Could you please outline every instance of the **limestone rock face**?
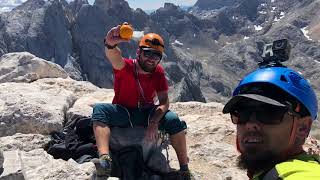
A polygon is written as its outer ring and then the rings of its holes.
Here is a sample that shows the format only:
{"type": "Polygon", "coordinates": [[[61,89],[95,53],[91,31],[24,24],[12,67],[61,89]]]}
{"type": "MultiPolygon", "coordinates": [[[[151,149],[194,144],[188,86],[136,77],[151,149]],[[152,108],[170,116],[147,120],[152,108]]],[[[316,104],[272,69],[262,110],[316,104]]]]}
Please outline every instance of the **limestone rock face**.
{"type": "Polygon", "coordinates": [[[58,130],[61,129],[65,113],[73,103],[75,101],[75,97],[71,91],[60,89],[42,89],[37,85],[25,83],[2,83],[0,86],[0,104],[2,115],[1,113],[0,126],[0,136],[12,135],[18,132],[23,133],[34,133],[47,134],[54,130],[58,130]]]}
{"type": "Polygon", "coordinates": [[[34,149],[43,148],[50,139],[49,136],[45,135],[32,133],[33,134],[26,134],[16,133],[15,135],[9,136],[0,137],[0,149],[4,151],[13,151],[18,149],[22,151],[30,151],[34,149]]]}
{"type": "Polygon", "coordinates": [[[56,64],[37,57],[27,52],[22,52],[20,53],[9,53],[1,56],[0,61],[0,83],[9,82],[32,82],[44,78],[58,78],[56,77],[66,78],[68,77],[67,73],[60,66],[56,64]]]}
{"type": "Polygon", "coordinates": [[[68,55],[71,55],[72,45],[71,35],[68,29],[70,27],[70,23],[64,11],[63,1],[29,0],[7,13],[1,15],[1,17],[4,21],[3,26],[0,26],[1,31],[0,36],[0,41],[4,43],[0,48],[1,55],[11,52],[16,52],[27,51],[40,57],[55,62],[63,67],[66,64],[68,55]]]}
{"type": "Polygon", "coordinates": [[[4,151],[0,150],[0,176],[3,172],[3,167],[4,159],[3,152],[4,151]]]}
{"type": "Polygon", "coordinates": [[[73,107],[69,109],[67,113],[67,117],[71,117],[76,114],[78,115],[87,116],[91,116],[93,107],[97,102],[102,103],[111,103],[114,95],[114,91],[110,89],[101,89],[91,93],[89,93],[82,96],[81,98],[77,99],[73,105],[73,107]]]}
{"type": "MultiPolygon", "coordinates": [[[[54,159],[42,149],[50,139],[48,134],[53,131],[57,131],[61,130],[62,126],[71,119],[73,115],[90,116],[95,103],[109,103],[113,100],[114,92],[110,89],[101,89],[88,82],[78,81],[68,78],[53,76],[55,78],[39,78],[35,81],[17,82],[12,82],[15,77],[7,78],[7,82],[0,84],[0,106],[2,114],[0,120],[0,147],[4,152],[4,172],[0,177],[3,178],[15,177],[17,179],[64,179],[68,178],[73,179],[90,179],[93,174],[94,167],[93,163],[86,163],[79,165],[72,160],[66,161],[54,159]]],[[[188,142],[190,161],[190,166],[194,171],[195,175],[201,179],[214,175],[214,177],[231,177],[237,179],[244,179],[245,174],[234,167],[234,160],[237,155],[236,151],[232,145],[232,138],[234,135],[234,126],[229,126],[230,122],[225,119],[225,116],[220,113],[222,105],[217,103],[210,104],[192,102],[184,104],[171,104],[172,110],[177,112],[181,119],[186,121],[188,125],[188,142]],[[219,118],[219,122],[211,120],[219,118]],[[201,126],[202,122],[207,126],[201,126]]],[[[58,67],[53,66],[49,63],[44,63],[42,68],[47,70],[42,73],[42,77],[48,77],[48,74],[58,67]]],[[[171,146],[169,150],[172,166],[177,165],[177,160],[171,146]]],[[[19,75],[24,76],[31,71],[21,71],[19,75]]],[[[4,67],[6,65],[1,65],[0,69],[4,67]]],[[[11,62],[10,58],[7,62],[11,62]]],[[[147,149],[151,147],[146,146],[147,149]]]]}
{"type": "Polygon", "coordinates": [[[202,9],[218,9],[226,6],[230,6],[239,1],[240,0],[198,0],[195,4],[194,6],[199,8],[202,9]]]}
{"type": "MultiPolygon", "coordinates": [[[[257,67],[257,61],[261,60],[259,49],[262,44],[283,38],[289,38],[292,48],[290,60],[286,65],[300,72],[308,78],[319,95],[319,62],[320,52],[319,47],[320,33],[319,29],[320,5],[319,1],[311,0],[283,0],[279,1],[253,0],[198,0],[192,8],[186,10],[172,3],[167,3],[153,13],[147,14],[140,9],[132,9],[125,0],[96,0],[92,6],[85,0],[66,1],[62,0],[28,0],[11,11],[0,14],[0,55],[11,52],[27,51],[47,60],[61,65],[70,77],[77,80],[88,80],[99,87],[112,88],[113,84],[112,67],[106,59],[104,52],[103,39],[109,29],[126,21],[132,24],[136,31],[147,33],[152,32],[159,33],[165,41],[165,57],[161,62],[165,68],[170,86],[170,100],[177,101],[225,102],[241,78],[257,67]]],[[[139,38],[135,38],[128,43],[119,43],[124,57],[135,58],[139,38]]],[[[35,79],[34,74],[23,79],[35,79]]]]}
{"type": "Polygon", "coordinates": [[[69,161],[65,161],[60,159],[53,159],[53,157],[45,152],[43,149],[35,149],[27,152],[18,150],[9,151],[5,151],[4,154],[5,161],[4,162],[4,171],[0,178],[1,179],[10,179],[20,180],[29,179],[40,180],[47,179],[51,180],[66,179],[90,179],[91,175],[94,171],[94,167],[93,163],[88,163],[78,164],[71,159],[69,161]]]}
{"type": "MultiPolygon", "coordinates": [[[[75,80],[58,76],[60,73],[51,73],[60,68],[49,63],[43,63],[40,67],[47,70],[41,73],[41,77],[49,77],[48,74],[56,74],[51,78],[39,78],[34,81],[21,81],[13,82],[17,76],[8,76],[6,82],[0,83],[0,150],[3,151],[3,158],[0,153],[0,171],[3,165],[3,172],[0,176],[0,179],[16,179],[14,180],[30,179],[41,180],[46,179],[50,180],[71,179],[92,179],[94,172],[94,166],[92,162],[77,164],[74,160],[70,159],[66,161],[59,159],[55,159],[42,148],[51,140],[48,134],[54,131],[60,131],[65,123],[69,121],[73,115],[86,116],[91,115],[92,109],[95,103],[110,103],[114,95],[113,90],[109,89],[98,88],[89,82],[75,80]]],[[[246,172],[239,170],[236,166],[236,161],[238,154],[235,145],[236,126],[231,123],[229,115],[222,114],[223,104],[213,102],[209,103],[193,102],[185,102],[183,103],[170,103],[170,109],[178,114],[179,117],[187,123],[187,141],[188,153],[190,160],[189,166],[197,179],[230,179],[243,180],[247,179],[246,172]]],[[[309,138],[305,147],[307,151],[319,154],[319,151],[312,151],[312,149],[319,149],[319,141],[309,138]]],[[[169,155],[170,165],[174,168],[179,168],[178,162],[173,148],[169,146],[169,155]]],[[[19,76],[23,77],[34,70],[37,72],[37,68],[26,68],[27,70],[20,71],[19,76]]],[[[317,123],[310,135],[317,135],[317,123]]],[[[0,69],[5,69],[7,65],[0,63],[0,69]]],[[[197,78],[191,72],[191,77],[197,78]]],[[[120,129],[119,134],[124,134],[120,129]]],[[[175,77],[178,78],[184,79],[184,77],[175,77]]],[[[7,62],[12,62],[9,58],[7,62]]],[[[161,152],[166,155],[165,151],[161,152]]],[[[178,68],[174,66],[171,68],[178,68]]]]}

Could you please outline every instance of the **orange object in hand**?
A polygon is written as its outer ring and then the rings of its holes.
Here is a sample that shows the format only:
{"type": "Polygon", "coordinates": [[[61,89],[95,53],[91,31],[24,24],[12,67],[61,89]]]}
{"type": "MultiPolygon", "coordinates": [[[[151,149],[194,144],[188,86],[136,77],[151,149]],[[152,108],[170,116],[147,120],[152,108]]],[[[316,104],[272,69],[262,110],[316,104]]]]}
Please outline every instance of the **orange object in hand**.
{"type": "Polygon", "coordinates": [[[133,33],[133,29],[131,25],[129,24],[122,24],[120,28],[120,37],[123,39],[130,40],[132,37],[133,33]]]}

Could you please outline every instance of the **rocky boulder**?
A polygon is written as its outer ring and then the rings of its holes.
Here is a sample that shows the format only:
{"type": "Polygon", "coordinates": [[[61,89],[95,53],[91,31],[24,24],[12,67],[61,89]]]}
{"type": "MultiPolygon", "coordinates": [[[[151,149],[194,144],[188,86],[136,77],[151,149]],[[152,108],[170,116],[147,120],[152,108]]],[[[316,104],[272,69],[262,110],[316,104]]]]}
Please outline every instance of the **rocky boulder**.
{"type": "MultiPolygon", "coordinates": [[[[50,180],[67,179],[92,179],[94,176],[94,166],[92,162],[77,164],[74,160],[70,159],[66,161],[59,159],[55,159],[43,149],[50,139],[48,135],[51,131],[61,130],[62,126],[71,119],[72,115],[80,115],[88,116],[92,112],[92,108],[95,103],[107,102],[111,102],[113,95],[113,90],[109,89],[102,89],[95,86],[88,82],[78,81],[68,78],[63,78],[45,78],[30,82],[6,82],[0,84],[0,105],[2,114],[0,120],[0,149],[3,150],[3,159],[0,152],[0,169],[2,162],[4,170],[0,177],[0,179],[46,179],[50,180]]],[[[222,114],[223,104],[216,103],[184,102],[186,103],[171,103],[170,109],[177,113],[182,120],[186,121],[188,126],[187,135],[188,149],[191,169],[197,179],[205,179],[209,177],[216,179],[234,179],[241,180],[247,179],[246,173],[235,166],[238,153],[234,147],[235,139],[235,127],[230,120],[229,115],[222,114]]],[[[169,145],[169,158],[171,167],[175,168],[179,168],[177,159],[172,147],[169,145]]],[[[312,139],[307,142],[306,150],[313,152],[312,149],[318,148],[319,141],[312,139]]],[[[48,68],[56,68],[47,63],[48,68]]]]}
{"type": "Polygon", "coordinates": [[[0,176],[2,174],[4,169],[3,170],[4,157],[3,152],[4,151],[0,150],[0,176]]]}
{"type": "Polygon", "coordinates": [[[37,57],[27,52],[23,52],[21,53],[9,53],[4,55],[0,57],[0,83],[9,82],[32,82],[44,78],[58,78],[56,77],[66,78],[68,77],[67,73],[58,65],[54,63],[37,57]]]}

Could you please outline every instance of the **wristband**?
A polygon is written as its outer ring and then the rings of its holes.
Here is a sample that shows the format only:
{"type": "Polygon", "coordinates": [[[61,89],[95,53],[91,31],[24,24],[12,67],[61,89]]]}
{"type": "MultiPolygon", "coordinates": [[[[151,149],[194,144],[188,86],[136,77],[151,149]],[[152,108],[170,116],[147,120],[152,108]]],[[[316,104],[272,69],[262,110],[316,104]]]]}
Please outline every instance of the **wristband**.
{"type": "Polygon", "coordinates": [[[114,46],[109,45],[106,41],[106,39],[104,39],[104,46],[108,48],[106,49],[113,49],[118,46],[116,45],[118,44],[112,45],[114,46]]]}

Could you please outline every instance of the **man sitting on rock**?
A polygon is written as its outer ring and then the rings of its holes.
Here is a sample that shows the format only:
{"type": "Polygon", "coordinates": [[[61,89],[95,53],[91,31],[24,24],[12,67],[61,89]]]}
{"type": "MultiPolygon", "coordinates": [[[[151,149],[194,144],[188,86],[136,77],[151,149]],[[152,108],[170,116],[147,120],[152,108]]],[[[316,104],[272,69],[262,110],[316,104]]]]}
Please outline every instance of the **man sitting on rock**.
{"type": "Polygon", "coordinates": [[[247,174],[250,179],[259,180],[265,179],[270,180],[282,179],[286,180],[301,179],[305,180],[308,179],[313,180],[320,179],[320,160],[319,156],[306,153],[303,149],[303,145],[310,132],[312,122],[317,118],[317,99],[313,90],[307,80],[303,78],[300,74],[288,68],[283,67],[271,67],[261,68],[246,76],[236,88],[231,99],[224,107],[223,113],[230,113],[232,122],[237,125],[237,136],[236,143],[238,151],[242,154],[239,157],[238,166],[247,170],[247,174]]]}
{"type": "Polygon", "coordinates": [[[121,51],[117,45],[122,42],[127,42],[130,40],[122,39],[119,34],[121,25],[119,25],[110,29],[105,38],[105,52],[108,59],[112,65],[114,74],[114,87],[115,95],[112,104],[96,104],[93,109],[92,119],[94,132],[100,157],[100,163],[108,173],[111,169],[111,160],[109,147],[110,127],[127,127],[142,126],[147,127],[145,136],[147,140],[151,142],[156,140],[158,133],[158,129],[163,130],[170,135],[170,140],[171,144],[175,150],[180,164],[180,171],[188,180],[189,176],[188,161],[186,143],[186,136],[184,130],[187,128],[185,122],[181,121],[176,114],[168,110],[169,105],[168,94],[168,86],[163,67],[159,64],[162,58],[164,50],[164,41],[158,34],[152,33],[144,35],[140,41],[136,59],[122,58],[121,51]],[[159,106],[154,103],[155,97],[159,99],[159,106]]]}

